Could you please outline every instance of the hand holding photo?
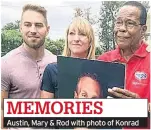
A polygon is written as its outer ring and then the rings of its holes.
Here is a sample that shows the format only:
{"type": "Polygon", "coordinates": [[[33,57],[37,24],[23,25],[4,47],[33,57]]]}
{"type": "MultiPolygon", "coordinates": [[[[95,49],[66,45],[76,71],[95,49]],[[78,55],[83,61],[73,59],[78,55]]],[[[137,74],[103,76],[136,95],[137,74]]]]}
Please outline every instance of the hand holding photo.
{"type": "Polygon", "coordinates": [[[125,89],[123,89],[116,87],[111,88],[113,89],[109,88],[108,91],[109,93],[114,96],[121,98],[140,98],[138,94],[131,92],[125,89]]]}

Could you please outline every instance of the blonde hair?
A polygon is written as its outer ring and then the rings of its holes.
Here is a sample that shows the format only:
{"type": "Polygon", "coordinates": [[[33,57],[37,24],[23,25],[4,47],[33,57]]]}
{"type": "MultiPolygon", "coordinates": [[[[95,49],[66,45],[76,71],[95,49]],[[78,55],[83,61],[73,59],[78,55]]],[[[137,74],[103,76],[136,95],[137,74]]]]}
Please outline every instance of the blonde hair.
{"type": "Polygon", "coordinates": [[[63,56],[71,56],[71,52],[68,46],[68,36],[69,30],[72,24],[72,27],[76,28],[80,31],[79,32],[85,33],[88,38],[90,45],[89,51],[88,52],[87,59],[95,59],[95,40],[94,33],[92,27],[89,22],[85,19],[80,17],[76,17],[71,23],[68,28],[66,32],[66,40],[64,49],[63,54],[63,56]]]}
{"type": "Polygon", "coordinates": [[[46,26],[48,22],[47,21],[47,11],[44,7],[37,5],[29,4],[28,4],[24,5],[24,7],[22,9],[22,17],[25,11],[26,12],[28,10],[34,11],[39,13],[42,14],[45,19],[46,24],[46,26]]]}

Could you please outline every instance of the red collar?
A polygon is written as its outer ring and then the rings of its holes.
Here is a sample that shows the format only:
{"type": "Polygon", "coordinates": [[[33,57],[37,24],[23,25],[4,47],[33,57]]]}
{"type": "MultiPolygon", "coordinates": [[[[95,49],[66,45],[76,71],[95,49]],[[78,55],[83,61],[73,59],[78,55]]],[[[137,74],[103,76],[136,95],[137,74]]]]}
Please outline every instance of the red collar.
{"type": "MultiPolygon", "coordinates": [[[[142,58],[146,57],[149,52],[146,51],[147,44],[143,41],[142,40],[141,45],[138,50],[136,50],[132,57],[135,56],[142,58]]],[[[122,58],[123,60],[123,58],[120,53],[120,48],[118,47],[113,51],[112,56],[112,60],[115,61],[121,61],[122,58]]]]}

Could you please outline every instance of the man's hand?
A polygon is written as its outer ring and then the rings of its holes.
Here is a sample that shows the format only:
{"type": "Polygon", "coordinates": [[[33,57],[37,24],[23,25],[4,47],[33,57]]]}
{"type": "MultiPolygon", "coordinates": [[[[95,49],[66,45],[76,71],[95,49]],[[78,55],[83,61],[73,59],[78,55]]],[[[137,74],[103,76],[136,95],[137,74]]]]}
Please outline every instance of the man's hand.
{"type": "Polygon", "coordinates": [[[131,92],[127,90],[116,87],[113,87],[111,90],[109,87],[108,91],[111,95],[121,98],[140,98],[138,94],[131,92]]]}
{"type": "Polygon", "coordinates": [[[151,103],[149,103],[148,106],[148,112],[150,112],[151,107],[151,103]]]}

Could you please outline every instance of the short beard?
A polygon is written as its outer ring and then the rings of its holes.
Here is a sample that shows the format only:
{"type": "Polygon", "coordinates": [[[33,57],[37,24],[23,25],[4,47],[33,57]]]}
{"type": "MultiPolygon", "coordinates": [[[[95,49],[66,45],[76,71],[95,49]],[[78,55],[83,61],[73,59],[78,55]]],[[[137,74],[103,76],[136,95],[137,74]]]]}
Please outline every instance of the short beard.
{"type": "Polygon", "coordinates": [[[40,47],[44,45],[45,39],[40,42],[41,43],[35,44],[30,44],[24,40],[24,43],[30,48],[35,49],[35,50],[40,48],[40,47]]]}

